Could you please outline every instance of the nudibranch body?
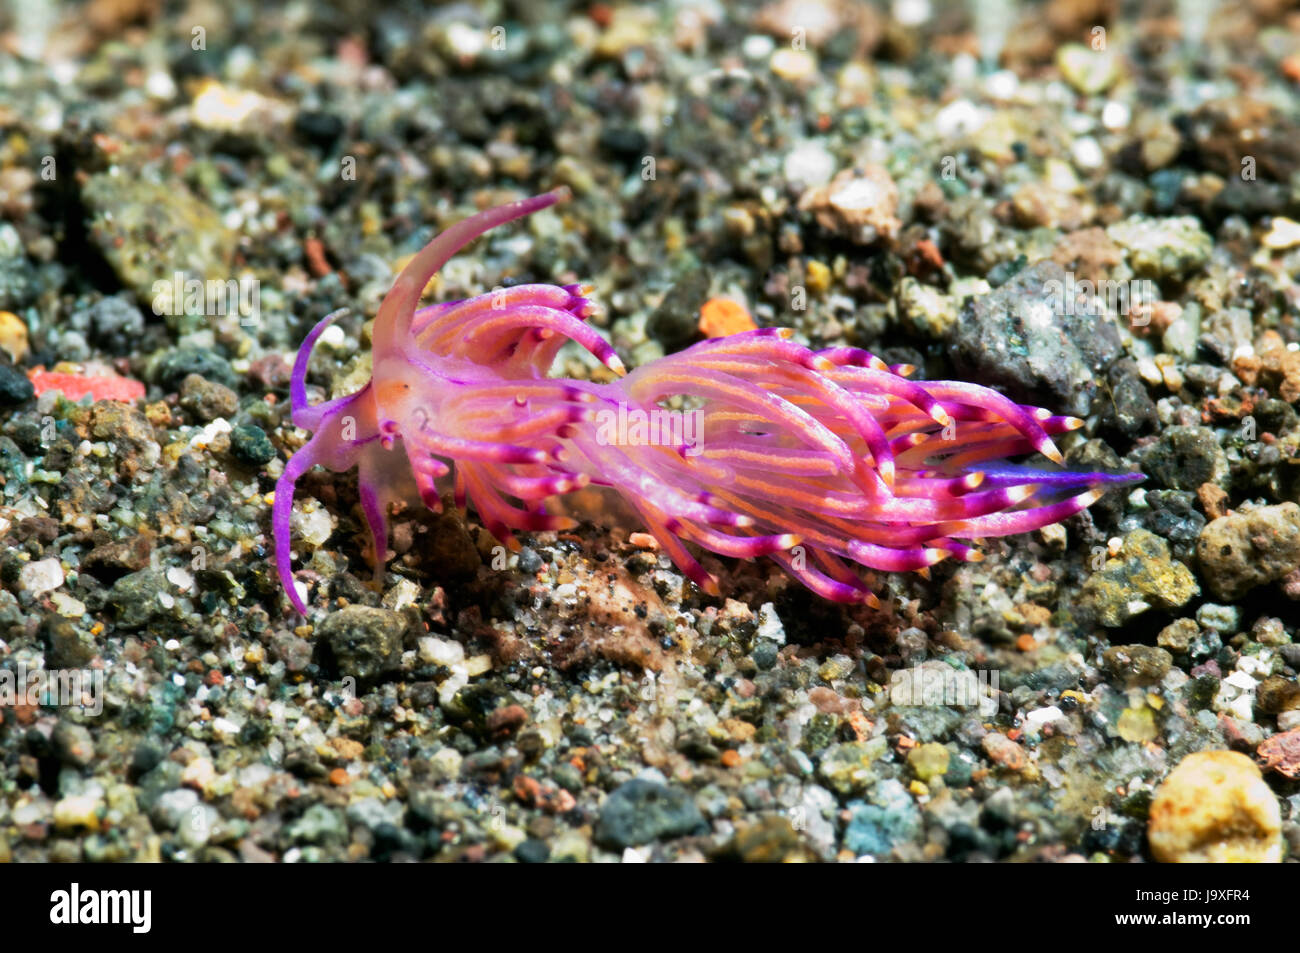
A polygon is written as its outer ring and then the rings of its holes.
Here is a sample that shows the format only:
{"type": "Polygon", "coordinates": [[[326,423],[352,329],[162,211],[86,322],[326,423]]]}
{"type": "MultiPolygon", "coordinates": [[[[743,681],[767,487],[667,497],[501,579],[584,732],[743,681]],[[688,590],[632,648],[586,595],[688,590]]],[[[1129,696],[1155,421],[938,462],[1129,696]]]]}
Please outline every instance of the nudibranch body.
{"type": "Polygon", "coordinates": [[[1110,486],[1142,476],[1014,465],[1008,459],[1033,453],[1063,463],[1051,436],[1077,428],[1081,421],[1015,402],[988,387],[956,381],[911,381],[909,366],[889,366],[866,351],[842,346],[813,351],[792,341],[790,330],[767,328],[703,342],[626,373],[612,347],[585,319],[592,309],[584,286],[527,284],[418,310],[421,292],[444,263],[468,242],[494,227],[552,205],[566,194],[558,190],[474,214],[442,233],[411,260],[383,301],[373,326],[373,377],[360,392],[310,405],[305,380],[312,348],[334,316],[327,316],[307,335],[294,363],[291,386],[292,422],[313,435],[289,460],[276,486],[272,517],[278,574],[296,610],[308,609],[293,582],[290,520],[296,481],[317,463],[337,472],[358,468],[360,503],[372,536],[378,574],[383,571],[389,503],[396,501],[404,459],[428,508],[441,510],[441,487],[451,484],[458,507],[470,503],[487,529],[513,549],[512,530],[564,530],[576,524],[547,503],[590,484],[619,494],[684,574],[711,595],[720,587],[684,544],[732,557],[770,556],[809,589],[833,601],[878,603],[854,567],[890,572],[921,570],[944,558],[979,559],[969,540],[1025,532],[1057,522],[1088,507],[1110,486]],[[560,348],[571,339],[622,377],[609,384],[547,376],[560,348]]]}

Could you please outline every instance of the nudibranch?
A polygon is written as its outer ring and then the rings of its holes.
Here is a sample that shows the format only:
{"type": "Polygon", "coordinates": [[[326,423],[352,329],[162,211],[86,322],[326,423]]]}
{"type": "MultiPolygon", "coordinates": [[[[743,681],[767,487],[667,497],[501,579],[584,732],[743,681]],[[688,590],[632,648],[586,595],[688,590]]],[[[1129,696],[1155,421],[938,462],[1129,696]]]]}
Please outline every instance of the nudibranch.
{"type": "Polygon", "coordinates": [[[803,585],[829,600],[879,604],[859,572],[922,571],[942,559],[977,560],[973,539],[1021,533],[1061,521],[1093,504],[1109,486],[1141,479],[1141,474],[1068,471],[1051,436],[1081,427],[1082,421],[1018,403],[990,388],[958,381],[912,381],[911,366],[888,365],[865,350],[841,346],[814,351],[795,342],[789,330],[771,327],[707,341],[626,372],[610,344],[586,320],[593,308],[582,285],[525,284],[419,309],[424,287],[455,252],[490,229],[555,204],[568,193],[561,189],[480,212],[448,228],[412,258],[381,303],[372,331],[373,378],[356,393],[312,405],[307,399],[306,376],[312,348],[335,315],[326,316],[309,332],[296,357],[291,380],[291,420],[312,436],[288,461],[276,485],[272,515],[277,571],[293,606],[304,615],[308,609],[293,580],[290,518],[297,480],[317,464],[339,473],[357,467],[360,504],[374,544],[376,575],[382,575],[387,550],[389,508],[412,477],[425,506],[439,512],[446,489],[507,547],[520,547],[510,531],[561,531],[577,525],[555,507],[564,495],[591,485],[619,495],[683,573],[710,595],[720,595],[719,582],[693,556],[688,544],[726,557],[771,557],[803,585]],[[610,383],[548,377],[561,346],[576,341],[618,376],[610,383]],[[1056,466],[1009,462],[1036,453],[1056,466]]]}

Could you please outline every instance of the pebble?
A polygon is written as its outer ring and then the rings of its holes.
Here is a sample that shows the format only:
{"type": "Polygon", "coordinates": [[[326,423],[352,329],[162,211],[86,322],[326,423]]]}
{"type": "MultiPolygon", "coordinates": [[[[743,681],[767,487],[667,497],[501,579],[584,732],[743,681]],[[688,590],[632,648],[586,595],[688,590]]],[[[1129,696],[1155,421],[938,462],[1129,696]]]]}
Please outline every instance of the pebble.
{"type": "Polygon", "coordinates": [[[769,61],[772,72],[785,81],[797,84],[809,82],[818,75],[818,65],[816,56],[811,51],[790,49],[782,47],[774,51],[769,61]]]}
{"type": "Polygon", "coordinates": [[[1176,490],[1195,491],[1207,483],[1218,485],[1224,482],[1229,471],[1227,458],[1213,430],[1198,426],[1173,426],[1163,429],[1157,440],[1142,452],[1140,460],[1143,472],[1162,485],[1176,490]]]}
{"type": "Polygon", "coordinates": [[[888,779],[879,783],[873,792],[870,803],[849,802],[850,818],[844,840],[845,846],[857,856],[870,855],[876,856],[888,854],[895,844],[911,840],[919,834],[921,826],[921,815],[912,797],[897,779],[888,779]]]}
{"type": "Polygon", "coordinates": [[[66,618],[50,615],[43,620],[38,631],[45,646],[46,667],[51,669],[82,668],[97,656],[98,650],[94,637],[66,618]]]}
{"type": "Polygon", "coordinates": [[[58,558],[51,557],[46,559],[30,562],[23,565],[19,572],[18,579],[19,590],[35,597],[59,588],[65,582],[65,574],[58,558]]]}
{"type": "Polygon", "coordinates": [[[212,351],[191,347],[179,347],[168,351],[155,364],[151,376],[164,390],[177,390],[185,378],[192,373],[209,380],[235,390],[238,386],[237,377],[228,361],[212,351]]]}
{"type": "Polygon", "coordinates": [[[935,742],[930,742],[917,746],[908,752],[907,761],[913,772],[920,781],[928,783],[937,777],[941,777],[948,771],[950,756],[948,749],[942,744],[935,742]]]}
{"type": "MultiPolygon", "coordinates": [[[[89,238],[120,278],[142,304],[154,305],[156,282],[170,282],[176,272],[202,280],[228,276],[238,237],[215,210],[200,199],[177,178],[164,184],[115,166],[112,171],[92,174],[79,192],[89,214],[89,238]]],[[[184,308],[165,307],[165,319],[174,327],[198,326],[207,320],[202,314],[186,318],[170,313],[184,308]]]]}
{"type": "Polygon", "coordinates": [[[285,833],[293,842],[311,844],[336,844],[345,842],[347,838],[347,826],[340,812],[318,802],[313,804],[296,820],[287,825],[285,833]]]}
{"type": "Polygon", "coordinates": [[[1171,653],[1182,654],[1187,652],[1193,639],[1198,634],[1199,628],[1194,620],[1186,618],[1180,618],[1162,629],[1157,636],[1157,645],[1171,653]]]}
{"type": "Polygon", "coordinates": [[[967,99],[956,99],[938,111],[934,119],[934,129],[940,140],[946,140],[969,135],[981,128],[991,118],[992,110],[979,106],[967,99]]]}
{"type": "Polygon", "coordinates": [[[768,602],[761,605],[759,611],[757,620],[756,637],[762,640],[767,640],[776,645],[784,645],[786,641],[786,635],[783,623],[777,614],[773,603],[768,602]]]}
{"type": "Polygon", "coordinates": [[[1206,602],[1199,607],[1196,612],[1196,623],[1203,628],[1213,630],[1223,637],[1231,637],[1240,630],[1240,621],[1241,611],[1239,607],[1206,602]]]}
{"type": "Polygon", "coordinates": [[[86,727],[61,719],[51,736],[55,751],[64,762],[78,768],[85,768],[95,760],[95,747],[93,738],[86,727]]]}
{"type": "Polygon", "coordinates": [[[954,362],[964,375],[985,385],[1004,388],[1017,397],[1051,405],[1068,414],[1087,415],[1101,386],[1099,373],[1118,358],[1121,352],[1119,331],[1113,317],[1066,313],[1063,298],[1068,286],[1065,269],[1053,261],[1043,261],[1027,267],[989,294],[967,301],[947,338],[954,362]]]}
{"type": "Polygon", "coordinates": [[[1143,705],[1137,707],[1124,709],[1119,716],[1116,722],[1116,734],[1126,742],[1135,743],[1145,743],[1155,740],[1158,734],[1158,730],[1155,719],[1155,715],[1151,708],[1143,705]]]}
{"type": "Polygon", "coordinates": [[[822,752],[818,764],[818,776],[830,789],[842,795],[848,795],[865,791],[876,781],[877,776],[873,766],[874,762],[886,753],[885,739],[881,738],[866,742],[849,742],[832,745],[822,752]]]}
{"type": "Polygon", "coordinates": [[[1140,644],[1112,646],[1103,652],[1103,665],[1110,673],[1122,677],[1131,685],[1151,685],[1159,682],[1169,670],[1172,663],[1172,657],[1166,649],[1140,644]]]}
{"type": "Polygon", "coordinates": [[[235,414],[239,407],[239,396],[231,389],[220,383],[211,381],[197,374],[192,373],[185,376],[181,382],[179,394],[179,405],[204,423],[221,418],[227,418],[235,414]]]}
{"type": "Polygon", "coordinates": [[[1201,533],[1196,552],[1207,584],[1216,597],[1226,600],[1236,600],[1258,586],[1281,579],[1300,567],[1300,506],[1292,502],[1238,511],[1210,522],[1201,533]]]}
{"type": "Polygon", "coordinates": [[[903,223],[896,217],[899,201],[898,190],[888,172],[879,165],[869,164],[859,169],[844,169],[827,184],[807,190],[799,200],[799,209],[812,212],[823,228],[843,235],[858,244],[869,245],[880,239],[895,237],[903,223]]]}
{"type": "Polygon", "coordinates": [[[1286,678],[1276,674],[1263,679],[1256,688],[1256,702],[1258,710],[1262,713],[1276,715],[1284,712],[1300,709],[1300,685],[1292,678],[1286,678]]]}
{"type": "Polygon", "coordinates": [[[80,829],[96,832],[100,826],[99,812],[103,806],[101,798],[93,793],[63,797],[54,805],[53,818],[55,828],[61,831],[72,831],[80,829]]]}
{"type": "Polygon", "coordinates": [[[133,406],[117,401],[102,401],[92,406],[87,423],[91,436],[97,440],[113,442],[118,459],[122,460],[127,469],[153,469],[159,462],[161,451],[154,429],[144,414],[133,406]]]}
{"type": "Polygon", "coordinates": [[[22,371],[5,362],[0,362],[0,406],[14,406],[24,403],[32,398],[36,392],[31,380],[22,371]]]}
{"type": "Polygon", "coordinates": [[[1291,779],[1300,778],[1300,727],[1293,726],[1288,729],[1265,740],[1259,747],[1257,753],[1269,768],[1291,779]]]}
{"type": "Polygon", "coordinates": [[[1158,788],[1151,804],[1148,840],[1155,859],[1168,863],[1279,863],[1282,851],[1280,806],[1276,797],[1264,781],[1258,767],[1246,756],[1236,752],[1217,750],[1188,754],[1158,788]]]}
{"type": "Polygon", "coordinates": [[[161,794],[154,803],[151,813],[157,826],[170,830],[175,830],[188,821],[193,811],[200,803],[199,793],[189,788],[179,788],[161,794]]]}
{"type": "Polygon", "coordinates": [[[422,662],[449,668],[461,664],[465,658],[464,646],[459,642],[452,640],[441,639],[431,636],[425,636],[418,639],[418,646],[419,656],[422,662]]]}
{"type": "Polygon", "coordinates": [[[0,348],[6,352],[13,363],[20,364],[26,357],[29,349],[28,334],[26,324],[16,315],[8,311],[0,311],[0,348]]]}
{"type": "Polygon", "coordinates": [[[143,570],[120,577],[109,590],[107,604],[115,610],[116,624],[121,628],[128,631],[145,627],[156,618],[164,614],[161,596],[166,593],[169,587],[163,574],[154,570],[143,570]]]}
{"type": "Polygon", "coordinates": [[[694,338],[698,330],[698,317],[700,309],[707,297],[710,281],[708,274],[704,269],[692,268],[676,281],[646,321],[646,335],[663,344],[666,349],[677,349],[694,338]]]}
{"type": "Polygon", "coordinates": [[[762,671],[769,671],[775,666],[778,656],[779,648],[776,643],[768,641],[758,642],[751,654],[754,664],[762,671]]]}
{"type": "Polygon", "coordinates": [[[240,461],[253,466],[262,466],[276,458],[277,451],[265,431],[260,427],[253,425],[240,425],[233,428],[230,433],[231,451],[240,461]]]}
{"type": "Polygon", "coordinates": [[[1107,230],[1109,237],[1128,252],[1129,262],[1138,275],[1156,278],[1181,277],[1205,264],[1213,247],[1213,240],[1195,217],[1187,216],[1156,219],[1144,216],[1134,216],[1110,226],[1107,230]]]}
{"type": "Polygon", "coordinates": [[[794,828],[789,817],[782,815],[766,815],[756,822],[739,826],[727,850],[743,863],[767,863],[800,862],[811,858],[798,833],[794,828]]]}
{"type": "Polygon", "coordinates": [[[1079,43],[1067,43],[1057,50],[1056,63],[1066,81],[1077,91],[1085,95],[1095,95],[1105,91],[1119,79],[1121,72],[1118,56],[1109,51],[1098,51],[1079,43]]]}
{"type": "Polygon", "coordinates": [[[896,297],[899,319],[907,329],[920,336],[939,341],[949,334],[958,318],[958,307],[953,298],[927,284],[922,283],[908,275],[900,282],[896,297]]]}
{"type": "Polygon", "coordinates": [[[69,317],[68,322],[71,327],[88,335],[88,339],[114,355],[128,355],[137,348],[145,327],[144,316],[128,292],[99,299],[88,307],[74,311],[69,317]]]}
{"type": "Polygon", "coordinates": [[[1300,223],[1283,216],[1275,216],[1272,220],[1269,230],[1261,239],[1261,243],[1267,248],[1274,250],[1287,250],[1300,245],[1300,223]]]}
{"type": "Polygon", "coordinates": [[[22,237],[16,228],[8,222],[0,222],[0,310],[18,310],[29,304],[36,296],[38,289],[36,274],[26,256],[22,237]]]}
{"type": "Polygon", "coordinates": [[[611,791],[601,806],[594,831],[595,842],[611,849],[623,849],[647,844],[659,839],[678,837],[697,832],[704,827],[704,821],[690,793],[682,788],[636,778],[611,791]]]}
{"type": "Polygon", "coordinates": [[[336,523],[336,519],[330,511],[320,505],[309,509],[295,509],[291,516],[291,525],[293,534],[310,548],[319,548],[325,544],[333,534],[336,523]]]}
{"type": "Polygon", "coordinates": [[[836,163],[834,157],[820,140],[810,140],[800,143],[784,157],[782,169],[784,177],[791,187],[801,192],[807,189],[815,189],[826,185],[834,174],[836,163]]]}
{"type": "Polygon", "coordinates": [[[326,642],[332,650],[341,675],[355,677],[361,685],[372,683],[385,673],[394,670],[399,664],[403,638],[407,623],[404,615],[384,609],[362,606],[349,606],[332,612],[317,628],[316,636],[326,642]]]}
{"type": "Polygon", "coordinates": [[[754,330],[756,326],[752,317],[744,305],[730,298],[717,297],[705,302],[700,311],[698,329],[706,338],[717,338],[754,330]]]}
{"type": "Polygon", "coordinates": [[[991,731],[984,735],[980,743],[985,753],[992,762],[1009,770],[1019,772],[1028,766],[1028,755],[1024,748],[1018,743],[1005,735],[995,731],[991,731]]]}
{"type": "Polygon", "coordinates": [[[1080,606],[1104,627],[1119,627],[1152,608],[1175,609],[1185,604],[1201,591],[1193,574],[1185,565],[1173,559],[1165,541],[1146,530],[1138,529],[1124,536],[1118,558],[1107,559],[1102,568],[1088,576],[1083,585],[1080,596],[1080,606]]]}

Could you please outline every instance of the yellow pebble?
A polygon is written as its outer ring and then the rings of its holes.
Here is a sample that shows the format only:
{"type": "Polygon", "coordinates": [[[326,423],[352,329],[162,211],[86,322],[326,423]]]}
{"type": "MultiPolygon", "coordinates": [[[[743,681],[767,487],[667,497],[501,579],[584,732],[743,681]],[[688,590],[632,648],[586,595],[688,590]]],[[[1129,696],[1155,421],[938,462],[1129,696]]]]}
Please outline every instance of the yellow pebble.
{"type": "Polygon", "coordinates": [[[1136,708],[1127,708],[1120,715],[1117,721],[1116,730],[1119,736],[1125,741],[1142,743],[1154,740],[1158,734],[1153,711],[1149,708],[1144,706],[1136,708]]]}
{"type": "Polygon", "coordinates": [[[28,333],[26,325],[17,315],[7,311],[0,311],[0,348],[7,352],[15,364],[19,363],[24,360],[28,353],[28,333]]]}
{"type": "Polygon", "coordinates": [[[1217,750],[1188,754],[1159,787],[1151,804],[1148,838],[1154,858],[1165,863],[1280,863],[1282,854],[1281,817],[1278,801],[1251,758],[1236,752],[1217,750]]]}
{"type": "Polygon", "coordinates": [[[936,777],[940,777],[946,773],[949,767],[950,753],[944,745],[934,742],[920,745],[908,752],[907,761],[919,781],[927,783],[936,777]]]}
{"type": "Polygon", "coordinates": [[[806,282],[809,292],[818,295],[824,294],[829,289],[831,280],[831,269],[820,261],[813,260],[808,263],[806,274],[806,282]]]}

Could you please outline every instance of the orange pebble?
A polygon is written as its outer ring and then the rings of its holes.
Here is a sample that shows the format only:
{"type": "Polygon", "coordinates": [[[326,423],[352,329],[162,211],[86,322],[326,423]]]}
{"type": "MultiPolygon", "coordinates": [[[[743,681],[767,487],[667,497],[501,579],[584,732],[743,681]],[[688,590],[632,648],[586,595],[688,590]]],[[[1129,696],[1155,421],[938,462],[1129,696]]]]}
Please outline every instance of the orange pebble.
{"type": "Polygon", "coordinates": [[[1025,652],[1033,651],[1038,647],[1038,643],[1032,635],[1028,634],[1021,634],[1016,641],[1016,646],[1020,651],[1025,652]]]}
{"type": "Polygon", "coordinates": [[[722,337],[756,329],[756,325],[752,317],[744,306],[732,299],[719,297],[711,299],[702,306],[700,314],[699,329],[701,333],[710,338],[722,337]]]}
{"type": "Polygon", "coordinates": [[[329,775],[330,783],[336,786],[343,786],[349,783],[349,776],[347,770],[340,767],[332,770],[329,775]]]}
{"type": "Polygon", "coordinates": [[[637,532],[633,533],[629,536],[629,543],[634,546],[642,549],[655,550],[659,550],[659,543],[655,537],[646,533],[637,532]]]}
{"type": "Polygon", "coordinates": [[[727,750],[722,753],[721,758],[722,765],[729,768],[738,766],[742,761],[740,754],[734,750],[727,750]]]}

